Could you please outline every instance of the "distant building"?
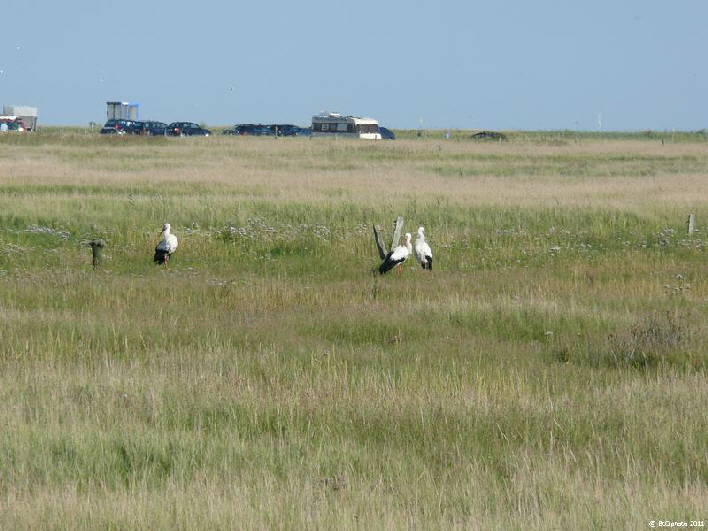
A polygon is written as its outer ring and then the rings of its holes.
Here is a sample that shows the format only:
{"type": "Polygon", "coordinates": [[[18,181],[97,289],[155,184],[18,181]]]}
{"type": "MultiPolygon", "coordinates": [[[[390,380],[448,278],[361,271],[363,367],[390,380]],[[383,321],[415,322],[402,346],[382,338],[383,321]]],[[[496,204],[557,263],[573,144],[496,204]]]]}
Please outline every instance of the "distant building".
{"type": "Polygon", "coordinates": [[[139,103],[116,101],[112,102],[106,102],[107,106],[107,120],[116,119],[132,120],[133,121],[138,120],[139,112],[139,103]]]}

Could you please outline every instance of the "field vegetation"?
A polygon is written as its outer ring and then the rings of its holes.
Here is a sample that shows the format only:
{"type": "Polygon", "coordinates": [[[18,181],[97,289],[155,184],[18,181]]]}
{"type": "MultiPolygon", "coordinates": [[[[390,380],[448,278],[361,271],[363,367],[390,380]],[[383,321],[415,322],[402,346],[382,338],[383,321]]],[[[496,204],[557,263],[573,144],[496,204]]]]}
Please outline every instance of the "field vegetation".
{"type": "Polygon", "coordinates": [[[105,138],[79,131],[57,130],[0,139],[0,529],[645,529],[650,521],[708,519],[708,343],[706,257],[708,242],[708,144],[703,134],[597,136],[559,133],[520,133],[503,142],[474,142],[461,135],[449,141],[434,137],[368,142],[318,139],[210,138],[105,138]],[[423,224],[436,259],[431,273],[407,261],[402,276],[378,274],[372,224],[389,231],[400,214],[409,233],[423,224]],[[162,222],[170,222],[181,244],[166,269],[152,265],[152,256],[162,222]],[[106,240],[100,267],[93,271],[88,240],[106,240]],[[688,235],[685,220],[695,213],[696,231],[688,235]]]}

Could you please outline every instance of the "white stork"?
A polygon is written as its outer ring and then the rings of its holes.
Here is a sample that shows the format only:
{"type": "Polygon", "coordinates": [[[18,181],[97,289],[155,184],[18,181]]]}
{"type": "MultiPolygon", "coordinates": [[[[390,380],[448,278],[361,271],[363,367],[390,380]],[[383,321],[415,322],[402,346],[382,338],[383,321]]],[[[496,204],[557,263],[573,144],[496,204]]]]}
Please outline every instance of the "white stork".
{"type": "Polygon", "coordinates": [[[162,239],[158,244],[155,249],[154,262],[157,264],[163,264],[167,265],[171,255],[174,253],[178,246],[178,241],[175,235],[170,232],[170,223],[165,223],[162,228],[162,239]]]}
{"type": "Polygon", "coordinates": [[[397,276],[401,276],[401,265],[408,257],[412,252],[411,237],[411,233],[406,233],[403,239],[403,244],[398,246],[388,253],[379,267],[379,273],[383,274],[396,267],[397,276]]]}
{"type": "Polygon", "coordinates": [[[418,229],[414,248],[416,257],[423,269],[432,270],[432,266],[433,258],[432,251],[425,239],[424,232],[424,227],[420,226],[418,229]]]}

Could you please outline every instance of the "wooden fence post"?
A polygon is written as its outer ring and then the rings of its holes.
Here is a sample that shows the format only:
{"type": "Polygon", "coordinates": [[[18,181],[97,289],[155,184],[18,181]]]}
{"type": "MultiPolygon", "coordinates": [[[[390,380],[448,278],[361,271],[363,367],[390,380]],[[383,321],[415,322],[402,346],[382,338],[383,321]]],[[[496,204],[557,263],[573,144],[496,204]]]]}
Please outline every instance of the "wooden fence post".
{"type": "Polygon", "coordinates": [[[391,251],[395,249],[400,243],[401,234],[403,226],[403,221],[404,221],[402,216],[398,216],[395,222],[394,227],[393,237],[391,247],[391,251]]]}
{"type": "Polygon", "coordinates": [[[695,218],[694,214],[689,214],[687,222],[687,231],[688,235],[692,235],[694,231],[695,223],[695,218]]]}

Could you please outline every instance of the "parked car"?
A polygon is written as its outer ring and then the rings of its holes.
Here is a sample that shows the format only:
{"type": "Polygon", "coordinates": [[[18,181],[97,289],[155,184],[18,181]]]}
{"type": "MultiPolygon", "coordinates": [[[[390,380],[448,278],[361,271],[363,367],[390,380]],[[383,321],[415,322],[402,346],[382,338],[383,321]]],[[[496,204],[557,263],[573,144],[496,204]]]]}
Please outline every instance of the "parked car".
{"type": "Polygon", "coordinates": [[[263,134],[264,130],[263,126],[260,124],[239,124],[236,128],[238,134],[244,136],[260,136],[263,134]]]}
{"type": "MultiPolygon", "coordinates": [[[[292,124],[237,124],[232,128],[224,129],[221,134],[230,135],[253,136],[284,136],[296,136],[301,135],[304,129],[292,124]]],[[[309,128],[305,131],[309,132],[309,128]]]]}
{"type": "Polygon", "coordinates": [[[495,131],[481,131],[474,134],[468,138],[475,140],[494,140],[503,141],[507,140],[507,136],[505,134],[495,131]]]}
{"type": "Polygon", "coordinates": [[[255,124],[236,124],[232,130],[232,134],[237,135],[246,135],[253,134],[254,130],[255,130],[256,126],[255,124]]]}
{"type": "Polygon", "coordinates": [[[272,126],[261,124],[249,124],[242,128],[242,134],[246,135],[261,136],[271,136],[275,134],[272,126]]]}
{"type": "Polygon", "coordinates": [[[150,136],[162,136],[166,135],[168,127],[165,123],[157,121],[136,121],[130,128],[130,133],[134,134],[150,136]]]}
{"type": "Polygon", "coordinates": [[[275,126],[278,136],[297,136],[298,127],[292,124],[276,124],[275,126]]]}
{"type": "Polygon", "coordinates": [[[394,140],[395,138],[395,133],[391,130],[385,127],[381,126],[379,126],[379,132],[381,136],[382,139],[389,139],[394,140]]]}
{"type": "Polygon", "coordinates": [[[126,134],[130,132],[130,128],[134,125],[134,121],[122,119],[109,119],[104,125],[100,131],[100,134],[126,134]]]}
{"type": "Polygon", "coordinates": [[[213,133],[211,131],[203,128],[196,123],[188,122],[174,122],[168,125],[167,132],[168,135],[177,136],[209,136],[213,133]]]}
{"type": "Polygon", "coordinates": [[[261,124],[236,124],[233,128],[225,129],[222,134],[238,135],[243,136],[258,136],[267,135],[271,132],[268,129],[268,127],[261,124]]]}
{"type": "Polygon", "coordinates": [[[236,127],[231,127],[233,128],[227,128],[222,130],[221,134],[224,135],[234,135],[238,134],[236,131],[236,127]]]}

